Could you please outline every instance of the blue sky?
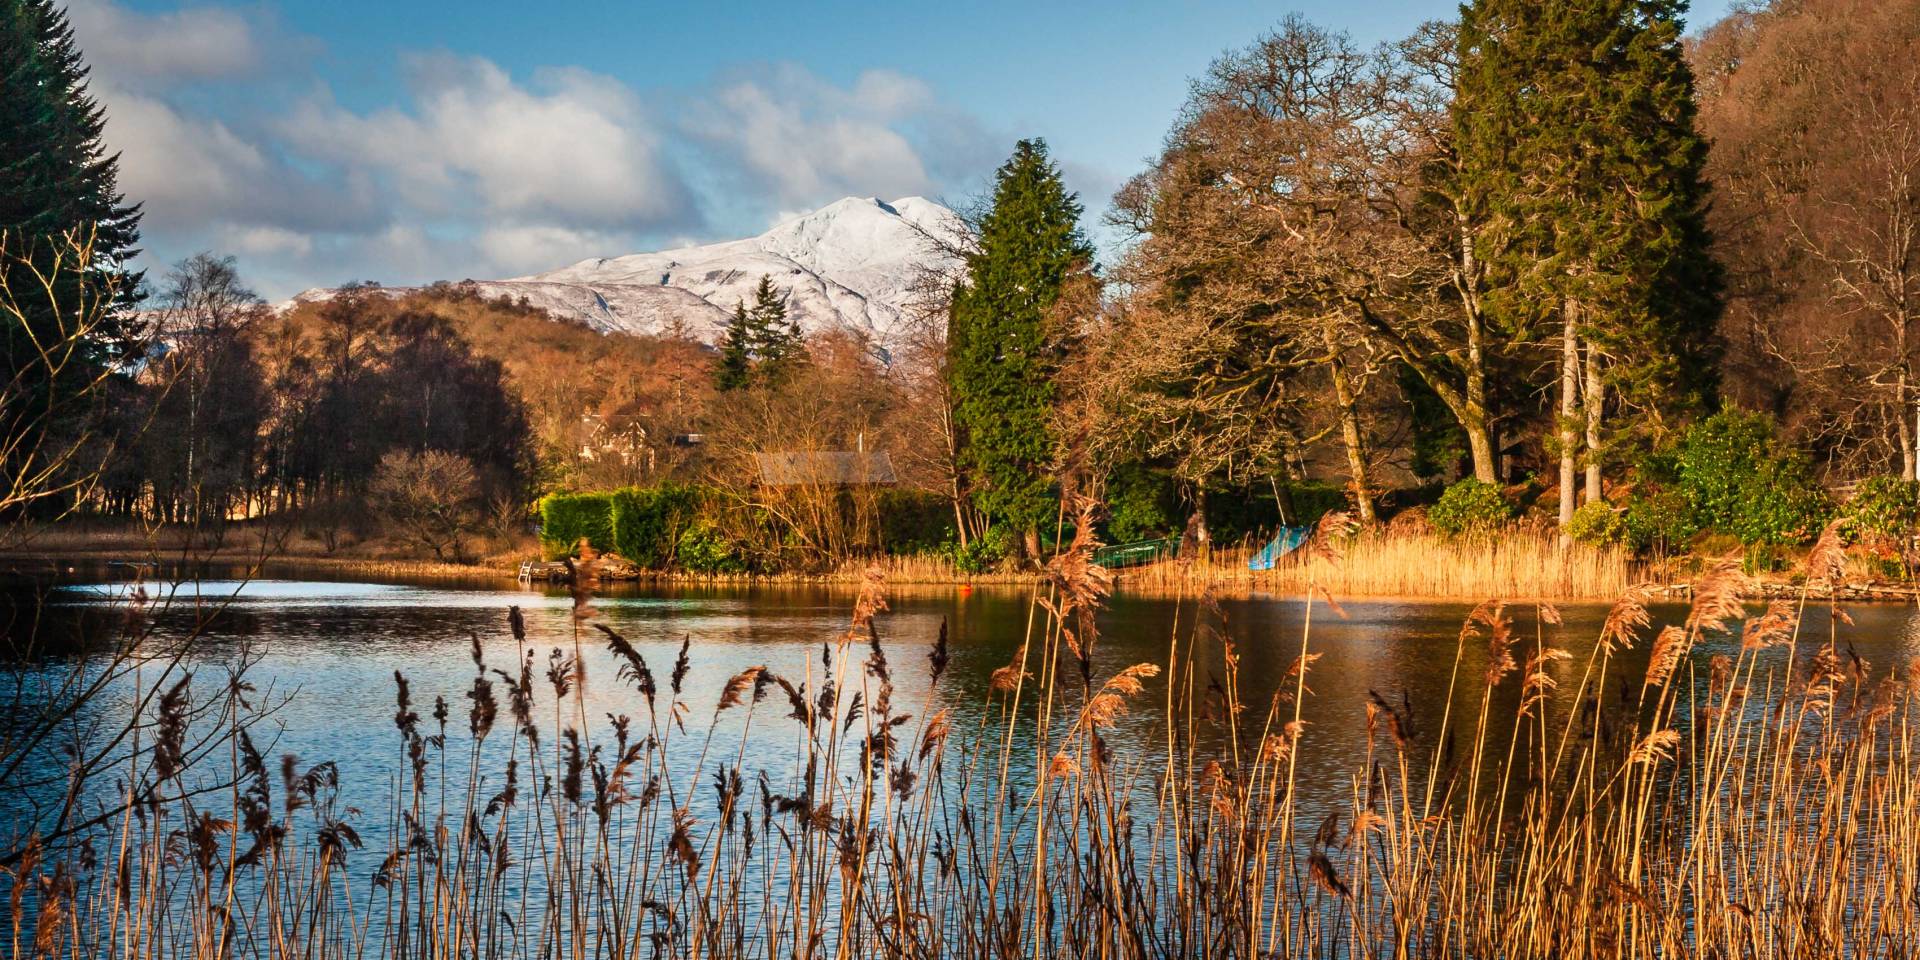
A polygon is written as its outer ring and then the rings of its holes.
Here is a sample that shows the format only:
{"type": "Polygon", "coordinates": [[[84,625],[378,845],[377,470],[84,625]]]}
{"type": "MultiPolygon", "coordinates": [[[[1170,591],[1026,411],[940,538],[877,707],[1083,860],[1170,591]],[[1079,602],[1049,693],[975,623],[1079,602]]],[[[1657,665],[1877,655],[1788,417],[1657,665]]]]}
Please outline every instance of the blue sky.
{"type": "MultiPolygon", "coordinates": [[[[203,249],[237,255],[244,274],[269,298],[358,278],[394,283],[525,274],[589,257],[749,235],[782,217],[848,195],[922,195],[959,201],[978,191],[1017,137],[1044,136],[1095,219],[1115,187],[1154,152],[1192,77],[1220,52],[1246,43],[1291,11],[1370,43],[1399,38],[1423,21],[1453,15],[1455,4],[1425,0],[1062,4],[1041,0],[949,4],[506,2],[311,0],[227,4],[158,0],[73,0],[69,9],[109,114],[108,141],[123,153],[123,186],[145,203],[150,268],[203,249]]],[[[1707,0],[1692,15],[1702,25],[1723,14],[1730,0],[1707,0]]]]}

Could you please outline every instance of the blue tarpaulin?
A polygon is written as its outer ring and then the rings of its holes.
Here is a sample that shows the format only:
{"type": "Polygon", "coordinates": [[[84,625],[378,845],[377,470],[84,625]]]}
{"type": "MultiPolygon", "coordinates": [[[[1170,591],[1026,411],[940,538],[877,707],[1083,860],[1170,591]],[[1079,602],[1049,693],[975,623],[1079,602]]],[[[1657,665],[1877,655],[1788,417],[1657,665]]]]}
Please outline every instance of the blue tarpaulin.
{"type": "Polygon", "coordinates": [[[1305,542],[1312,530],[1311,526],[1283,526],[1269,543],[1249,560],[1248,566],[1251,571],[1264,571],[1273,569],[1278,560],[1294,551],[1305,542]]]}

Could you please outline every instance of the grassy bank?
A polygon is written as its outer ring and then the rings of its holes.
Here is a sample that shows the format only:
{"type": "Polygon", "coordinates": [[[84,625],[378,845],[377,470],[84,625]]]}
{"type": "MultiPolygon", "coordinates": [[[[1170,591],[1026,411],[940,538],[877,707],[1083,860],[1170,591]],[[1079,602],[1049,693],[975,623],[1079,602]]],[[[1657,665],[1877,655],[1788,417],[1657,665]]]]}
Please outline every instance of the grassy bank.
{"type": "Polygon", "coordinates": [[[410,547],[377,539],[330,546],[312,535],[265,524],[235,524],[213,531],[180,526],[145,526],[121,523],[73,523],[23,528],[0,546],[0,567],[27,574],[63,572],[69,567],[106,565],[167,573],[206,571],[216,575],[346,577],[368,579],[512,580],[524,550],[507,543],[472,562],[450,562],[421,558],[410,547]]]}

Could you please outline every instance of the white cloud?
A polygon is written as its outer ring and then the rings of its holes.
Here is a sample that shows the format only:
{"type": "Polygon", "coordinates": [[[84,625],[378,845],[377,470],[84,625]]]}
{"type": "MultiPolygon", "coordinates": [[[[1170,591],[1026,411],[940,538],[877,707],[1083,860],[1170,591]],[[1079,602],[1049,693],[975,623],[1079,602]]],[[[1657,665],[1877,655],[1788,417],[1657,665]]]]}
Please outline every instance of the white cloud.
{"type": "Polygon", "coordinates": [[[227,242],[222,246],[230,247],[237,254],[246,256],[275,257],[305,257],[311,255],[314,249],[313,239],[310,235],[272,226],[243,226],[230,229],[223,234],[227,242]]]}
{"type": "Polygon", "coordinates": [[[99,78],[112,82],[137,81],[166,83],[209,79],[255,72],[265,66],[268,46],[277,42],[264,34],[275,32],[240,11],[227,7],[204,6],[159,13],[142,13],[106,0],[68,0],[67,11],[77,39],[99,78]]]}
{"type": "Polygon", "coordinates": [[[781,64],[725,83],[690,111],[685,126],[690,133],[734,159],[750,179],[771,189],[778,203],[808,207],[846,195],[896,197],[932,191],[936,184],[904,127],[935,102],[924,82],[893,71],[873,70],[862,73],[851,87],[838,87],[793,64],[781,64]]]}
{"type": "Polygon", "coordinates": [[[791,63],[742,69],[703,89],[668,97],[636,90],[611,76],[577,67],[554,67],[516,76],[489,59],[444,52],[404,55],[405,85],[389,102],[369,109],[342,104],[316,70],[318,41],[291,33],[261,8],[208,5],[150,14],[113,0],[71,0],[70,14],[108,116],[106,142],[121,154],[121,189],[146,209],[143,230],[150,268],[201,250],[237,253],[253,282],[270,298],[357,278],[399,283],[526,274],[589,258],[753,233],[777,210],[785,217],[846,195],[896,197],[968,187],[993,169],[1006,145],[984,135],[977,121],[941,103],[924,81],[893,70],[871,70],[840,86],[791,63]]]}
{"type": "Polygon", "coordinates": [[[387,178],[401,203],[418,209],[450,214],[470,206],[483,215],[534,224],[604,226],[643,230],[682,222],[691,214],[691,198],[634,94],[611,78],[576,69],[541,71],[532,87],[520,85],[496,65],[484,59],[438,54],[413,57],[409,65],[411,101],[408,105],[359,115],[322,98],[307,100],[279,128],[280,136],[301,155],[343,167],[364,169],[387,178]]]}
{"type": "Polygon", "coordinates": [[[565,227],[564,226],[499,226],[485,229],[475,238],[474,246],[492,269],[489,277],[514,276],[545,271],[573,262],[622,250],[621,244],[630,240],[620,235],[565,227]]]}

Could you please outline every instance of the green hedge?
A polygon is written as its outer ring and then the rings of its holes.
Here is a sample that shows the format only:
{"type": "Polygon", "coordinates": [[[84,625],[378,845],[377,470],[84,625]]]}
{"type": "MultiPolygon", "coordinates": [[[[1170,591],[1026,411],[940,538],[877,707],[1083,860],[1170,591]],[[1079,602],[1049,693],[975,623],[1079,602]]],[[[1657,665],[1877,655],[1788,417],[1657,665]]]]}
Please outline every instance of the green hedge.
{"type": "MultiPolygon", "coordinates": [[[[549,560],[571,555],[583,536],[596,550],[611,551],[645,568],[660,569],[675,567],[701,573],[736,572],[747,563],[736,546],[726,542],[708,509],[712,491],[699,486],[669,483],[651,487],[629,487],[603,493],[551,493],[539,502],[542,551],[549,560]]],[[[943,494],[907,489],[881,491],[876,504],[881,549],[901,555],[941,551],[956,538],[951,503],[943,494]]]]}
{"type": "Polygon", "coordinates": [[[542,498],[539,503],[543,555],[550,560],[572,555],[578,542],[584,537],[594,549],[603,551],[615,549],[612,516],[613,495],[606,493],[554,493],[542,498]]]}
{"type": "Polygon", "coordinates": [[[621,489],[611,493],[611,541],[615,552],[643,567],[658,569],[666,567],[673,561],[680,536],[699,516],[702,504],[702,493],[697,487],[669,483],[654,487],[621,489]]]}

